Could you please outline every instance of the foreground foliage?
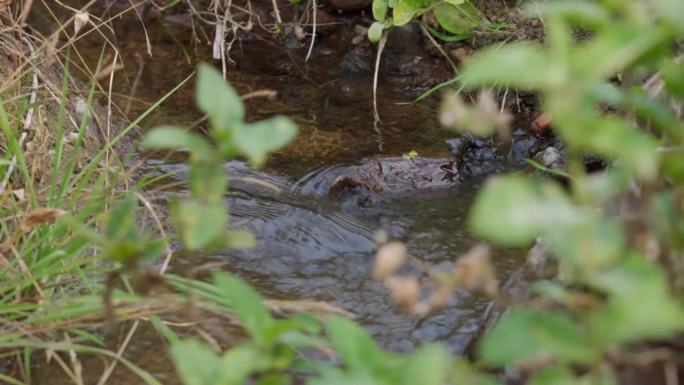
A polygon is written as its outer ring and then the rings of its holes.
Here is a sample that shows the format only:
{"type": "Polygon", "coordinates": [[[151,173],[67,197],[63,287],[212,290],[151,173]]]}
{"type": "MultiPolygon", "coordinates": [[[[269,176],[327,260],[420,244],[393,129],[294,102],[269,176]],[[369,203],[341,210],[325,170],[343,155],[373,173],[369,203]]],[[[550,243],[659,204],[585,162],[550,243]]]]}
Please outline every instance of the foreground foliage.
{"type": "MultiPolygon", "coordinates": [[[[646,355],[654,347],[637,342],[661,341],[684,332],[684,309],[681,300],[682,232],[681,183],[684,179],[683,125],[677,109],[670,105],[684,99],[684,75],[676,41],[684,35],[684,21],[672,15],[684,15],[684,3],[657,0],[646,2],[548,2],[527,8],[529,13],[543,18],[547,24],[548,47],[529,43],[517,43],[488,49],[476,55],[458,78],[465,88],[492,86],[538,92],[559,136],[565,141],[568,162],[569,188],[565,189],[553,181],[514,175],[492,178],[480,193],[471,212],[470,226],[477,235],[503,246],[529,246],[539,237],[555,257],[559,269],[556,279],[533,283],[533,301],[513,308],[481,342],[477,368],[523,367],[532,370],[531,383],[610,383],[618,380],[617,365],[625,355],[646,355]],[[582,162],[586,153],[608,159],[607,170],[588,175],[582,162]],[[658,73],[664,91],[657,93],[642,84],[645,78],[658,73]],[[576,27],[589,32],[582,40],[575,39],[576,27]],[[622,202],[622,211],[610,209],[622,202]]],[[[188,384],[241,384],[249,373],[265,382],[281,382],[294,373],[307,374],[310,383],[442,384],[493,381],[462,361],[456,361],[437,345],[427,346],[406,357],[397,357],[378,348],[366,333],[352,322],[334,317],[325,322],[321,333],[315,321],[296,319],[274,321],[259,304],[252,289],[229,276],[217,275],[214,280],[223,287],[252,340],[214,359],[216,369],[201,373],[183,358],[192,350],[211,358],[214,354],[197,342],[177,342],[173,353],[182,376],[188,384]],[[306,350],[331,346],[342,361],[339,367],[306,359],[306,350]]],[[[380,23],[391,7],[396,25],[402,1],[391,4],[380,1],[373,8],[380,23]]],[[[474,122],[460,121],[461,129],[474,122]]]]}
{"type": "MultiPolygon", "coordinates": [[[[75,321],[92,321],[106,313],[118,319],[136,318],[180,306],[190,296],[201,309],[235,314],[249,336],[245,342],[218,353],[202,341],[180,338],[158,318],[151,316],[152,323],[171,342],[171,354],[181,378],[188,385],[266,384],[289,383],[300,380],[315,384],[487,384],[499,381],[490,373],[516,368],[529,375],[530,384],[615,383],[620,379],[619,366],[667,348],[666,342],[684,332],[684,307],[682,303],[684,239],[684,128],[680,109],[684,98],[684,67],[679,57],[684,36],[684,3],[676,0],[624,1],[548,1],[527,8],[528,13],[545,19],[549,44],[517,43],[491,48],[476,55],[457,79],[464,88],[497,87],[537,92],[566,146],[568,188],[553,181],[516,174],[496,177],[487,182],[472,208],[469,224],[473,232],[496,245],[527,247],[539,239],[554,256],[558,272],[552,279],[533,283],[531,301],[513,307],[481,341],[475,362],[453,357],[439,344],[428,345],[402,356],[382,350],[362,328],[352,321],[335,315],[321,319],[305,314],[276,319],[255,289],[228,273],[216,273],[208,283],[168,275],[173,294],[148,298],[103,286],[93,275],[113,272],[134,279],[144,259],[160,255],[166,243],[137,228],[139,217],[135,196],[109,193],[104,178],[95,176],[96,160],[75,175],[56,166],[48,200],[41,202],[31,193],[27,207],[66,208],[62,211],[32,211],[32,215],[53,213],[36,221],[2,222],[2,230],[13,258],[1,267],[3,330],[0,346],[7,355],[23,357],[29,368],[31,353],[37,349],[115,354],[97,346],[104,343],[99,335],[59,326],[75,321]],[[587,174],[582,159],[587,153],[608,160],[607,169],[587,174]],[[74,197],[68,194],[72,185],[92,186],[109,194],[74,197]],[[68,333],[77,343],[55,339],[52,330],[68,333]],[[41,301],[25,300],[38,291],[41,301]],[[101,302],[103,291],[110,292],[105,306],[101,302]],[[73,298],[74,290],[86,295],[73,298]]],[[[184,250],[198,250],[251,246],[255,240],[246,231],[230,228],[223,198],[228,184],[221,164],[225,159],[243,155],[255,168],[263,165],[269,153],[287,144],[298,132],[294,124],[284,116],[247,124],[239,95],[208,65],[198,69],[197,102],[212,127],[207,138],[176,127],[160,127],[146,135],[145,148],[188,151],[190,197],[172,203],[171,215],[184,250]]],[[[436,6],[461,7],[466,1],[425,2],[377,0],[373,12],[381,27],[401,24],[436,6]]],[[[481,121],[476,107],[456,106],[463,111],[453,122],[461,132],[477,126],[477,135],[504,134],[494,118],[490,127],[481,121]]],[[[23,176],[29,175],[10,115],[0,108],[0,124],[9,146],[4,165],[15,155],[23,176]]],[[[159,383],[152,376],[118,357],[148,383],[159,383]]],[[[445,101],[446,110],[455,108],[454,96],[445,101]]],[[[18,205],[5,215],[18,217],[18,205]]],[[[1,374],[0,381],[20,382],[1,374]]]]}

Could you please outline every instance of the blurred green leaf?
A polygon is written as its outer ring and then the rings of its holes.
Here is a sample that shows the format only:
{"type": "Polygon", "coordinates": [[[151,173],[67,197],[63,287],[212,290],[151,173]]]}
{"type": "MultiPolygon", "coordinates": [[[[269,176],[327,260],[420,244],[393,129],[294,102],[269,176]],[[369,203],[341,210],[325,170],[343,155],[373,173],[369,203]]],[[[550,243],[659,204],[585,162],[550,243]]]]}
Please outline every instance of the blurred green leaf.
{"type": "Polygon", "coordinates": [[[573,50],[572,63],[577,77],[585,79],[602,79],[611,76],[645,58],[664,44],[667,36],[662,30],[648,25],[642,26],[627,26],[623,25],[619,28],[609,28],[595,38],[573,50]]]}
{"type": "Polygon", "coordinates": [[[661,66],[661,70],[662,78],[669,93],[683,101],[684,99],[684,58],[677,60],[672,60],[668,58],[661,66]]]}
{"type": "Polygon", "coordinates": [[[681,16],[684,15],[684,2],[677,0],[655,0],[651,2],[654,5],[661,17],[673,26],[676,27],[680,34],[684,34],[684,18],[681,16]]]}
{"type": "Polygon", "coordinates": [[[563,133],[565,137],[571,144],[585,149],[597,154],[606,156],[619,161],[634,172],[638,176],[644,179],[653,179],[657,173],[659,158],[657,150],[658,146],[658,141],[640,129],[632,126],[621,118],[609,116],[603,116],[594,118],[591,124],[579,122],[579,124],[567,128],[563,127],[563,133]]]}
{"type": "Polygon", "coordinates": [[[530,381],[530,385],[580,385],[585,383],[580,381],[573,375],[573,374],[566,369],[555,367],[541,369],[533,375],[530,381]]]}
{"type": "Polygon", "coordinates": [[[610,293],[609,302],[604,311],[596,314],[592,317],[595,330],[595,338],[608,343],[627,343],[644,339],[662,338],[671,336],[684,331],[684,310],[681,303],[670,294],[664,274],[660,268],[645,261],[641,257],[632,256],[620,265],[609,271],[596,277],[593,284],[610,293]]]}
{"type": "Polygon", "coordinates": [[[164,240],[150,240],[145,238],[137,226],[136,220],[137,206],[137,200],[133,194],[127,194],[120,204],[113,209],[109,214],[106,221],[106,225],[102,247],[103,256],[107,259],[124,264],[127,264],[156,257],[164,250],[165,244],[164,240]]]}
{"type": "Polygon", "coordinates": [[[564,1],[534,2],[524,7],[523,13],[529,17],[542,17],[546,18],[557,17],[561,17],[575,25],[598,29],[610,26],[613,19],[610,13],[605,7],[593,2],[578,0],[572,1],[564,1]]]}
{"type": "Polygon", "coordinates": [[[185,385],[205,385],[209,384],[224,385],[218,382],[220,371],[221,373],[221,364],[218,355],[210,348],[205,344],[193,339],[185,339],[172,344],[170,351],[173,360],[178,374],[185,385]]]}
{"type": "Polygon", "coordinates": [[[212,127],[220,137],[224,138],[229,129],[241,123],[244,119],[245,113],[243,104],[239,96],[232,86],[227,83],[219,71],[210,65],[204,64],[198,65],[197,86],[197,93],[196,98],[198,106],[208,117],[212,127]]]}
{"type": "Polygon", "coordinates": [[[212,150],[206,140],[196,134],[191,133],[184,129],[170,126],[162,126],[150,130],[145,136],[143,143],[144,148],[149,149],[164,149],[175,150],[187,148],[191,151],[193,156],[200,158],[206,158],[211,156],[212,150]]]}
{"type": "Polygon", "coordinates": [[[244,344],[233,348],[228,351],[220,358],[219,365],[219,374],[216,382],[202,384],[205,385],[209,384],[232,385],[243,385],[251,374],[256,370],[265,369],[265,359],[262,352],[258,351],[251,344],[244,344]]]}
{"type": "Polygon", "coordinates": [[[397,384],[412,385],[418,384],[425,385],[441,385],[446,384],[449,376],[451,367],[453,363],[450,353],[441,345],[431,344],[423,347],[415,351],[407,360],[401,369],[401,376],[397,384]]]}
{"type": "Polygon", "coordinates": [[[621,227],[617,222],[591,215],[586,215],[582,221],[565,224],[559,223],[553,228],[549,228],[544,234],[544,238],[552,251],[561,261],[562,267],[566,269],[566,273],[574,273],[577,279],[595,273],[616,262],[622,257],[625,245],[625,238],[621,227]]]}
{"type": "Polygon", "coordinates": [[[485,48],[473,56],[461,73],[460,78],[465,87],[472,88],[494,84],[502,86],[508,86],[528,90],[534,90],[562,83],[568,75],[564,73],[563,69],[553,65],[543,48],[533,43],[517,43],[498,47],[485,48]]]}
{"type": "Polygon", "coordinates": [[[217,159],[213,159],[205,161],[200,161],[192,162],[190,167],[189,178],[190,189],[194,198],[209,203],[217,204],[222,203],[227,185],[227,177],[224,169],[217,159]]]}
{"type": "Polygon", "coordinates": [[[524,246],[532,242],[536,237],[549,232],[558,231],[571,224],[578,223],[584,219],[582,211],[572,205],[563,191],[556,185],[551,182],[532,181],[520,175],[511,175],[492,178],[486,183],[474,202],[469,218],[469,226],[475,234],[503,245],[516,246],[524,246]]]}
{"type": "Polygon", "coordinates": [[[562,363],[579,364],[587,364],[591,363],[600,357],[599,351],[594,348],[592,342],[582,330],[575,325],[574,321],[564,315],[529,309],[521,309],[512,311],[498,323],[490,333],[486,335],[481,345],[481,362],[486,365],[501,366],[543,361],[547,359],[552,359],[562,363]]]}
{"type": "Polygon", "coordinates": [[[258,343],[262,343],[266,342],[266,334],[274,325],[274,321],[264,304],[263,299],[255,289],[240,279],[227,273],[220,272],[214,274],[213,277],[215,284],[220,287],[225,297],[229,299],[231,307],[252,339],[258,343]]]}
{"type": "Polygon", "coordinates": [[[176,202],[172,205],[171,214],[182,241],[185,247],[190,250],[198,250],[208,245],[215,237],[224,232],[228,221],[228,216],[226,207],[221,203],[205,203],[194,200],[185,200],[187,201],[176,202]]]}
{"type": "Polygon", "coordinates": [[[326,323],[326,329],[329,337],[337,353],[352,376],[356,375],[367,374],[387,369],[394,357],[380,349],[369,335],[360,326],[349,320],[337,316],[333,316],[328,319],[326,323]]]}
{"type": "Polygon", "coordinates": [[[234,128],[234,134],[233,139],[236,146],[249,160],[252,166],[257,168],[263,165],[269,153],[283,147],[296,137],[297,133],[297,127],[290,119],[283,116],[277,116],[254,123],[239,125],[234,128]]]}

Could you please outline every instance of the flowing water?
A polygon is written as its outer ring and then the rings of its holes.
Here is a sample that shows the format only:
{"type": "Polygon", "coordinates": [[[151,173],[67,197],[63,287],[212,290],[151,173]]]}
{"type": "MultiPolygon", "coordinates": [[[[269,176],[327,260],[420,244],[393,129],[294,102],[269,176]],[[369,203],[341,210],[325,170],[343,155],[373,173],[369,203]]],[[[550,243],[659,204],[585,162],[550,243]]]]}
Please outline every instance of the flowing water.
{"type": "MultiPolygon", "coordinates": [[[[380,81],[378,105],[383,122],[376,131],[373,124],[371,76],[368,53],[350,44],[351,27],[343,26],[318,38],[311,61],[304,63],[305,48],[290,48],[247,36],[234,44],[227,76],[241,94],[266,89],[278,91],[276,100],[256,98],[246,101],[250,121],[280,113],[293,117],[300,127],[300,135],[293,145],[274,155],[263,171],[251,171],[243,162],[233,161],[225,164],[232,188],[225,198],[233,225],[249,228],[257,237],[257,247],[249,251],[226,251],[203,257],[174,255],[172,270],[180,274],[206,262],[221,262],[220,267],[246,279],[266,297],[285,299],[311,299],[325,301],[356,314],[358,320],[384,347],[399,352],[409,351],[423,342],[441,341],[456,353],[461,353],[475,329],[488,300],[466,293],[459,293],[444,310],[426,317],[416,317],[397,311],[386,290],[369,276],[375,249],[374,236],[381,228],[393,238],[404,241],[413,260],[425,262],[448,271],[456,259],[479,241],[466,231],[466,213],[482,179],[476,178],[455,183],[440,176],[449,153],[443,141],[452,134],[439,128],[435,100],[398,106],[443,79],[433,73],[403,74],[384,69],[380,81]],[[424,168],[397,171],[403,177],[382,181],[384,190],[377,194],[329,194],[339,176],[366,173],[378,158],[401,164],[401,153],[417,150],[424,168]]],[[[193,72],[196,63],[209,60],[210,49],[205,38],[193,41],[190,27],[160,19],[145,21],[146,32],[135,17],[129,15],[115,21],[116,40],[126,67],[116,75],[114,94],[119,105],[126,106],[133,87],[136,101],[131,104],[131,115],[138,114],[148,105],[193,72]],[[149,37],[152,56],[148,56],[145,31],[149,37]]],[[[168,384],[177,382],[162,339],[149,329],[138,332],[124,355],[168,384]]],[[[147,127],[165,123],[189,125],[201,118],[194,106],[194,86],[189,83],[145,121],[147,127]]],[[[167,181],[182,181],[186,167],[180,160],[140,156],[146,173],[175,173],[167,181]]],[[[494,260],[498,275],[502,280],[521,263],[520,252],[495,250],[494,260]]],[[[36,383],[70,383],[54,364],[36,371],[36,383]]],[[[101,38],[84,39],[78,47],[86,63],[93,65],[100,52],[101,38]]],[[[103,370],[98,358],[84,356],[83,360],[86,383],[95,383],[103,370]]],[[[140,381],[128,371],[118,367],[109,384],[134,384],[140,381]]],[[[183,193],[181,187],[157,193],[156,197],[163,201],[183,193]]],[[[217,329],[228,328],[216,319],[217,329]]]]}

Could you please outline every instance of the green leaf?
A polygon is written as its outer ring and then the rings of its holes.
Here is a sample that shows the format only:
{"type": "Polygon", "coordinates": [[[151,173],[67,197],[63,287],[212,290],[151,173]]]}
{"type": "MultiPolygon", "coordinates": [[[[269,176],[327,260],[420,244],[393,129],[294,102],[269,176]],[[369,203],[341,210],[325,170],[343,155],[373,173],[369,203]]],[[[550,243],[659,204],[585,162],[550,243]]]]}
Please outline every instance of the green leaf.
{"type": "Polygon", "coordinates": [[[608,27],[613,20],[609,11],[604,7],[598,4],[586,1],[578,1],[536,2],[525,7],[524,14],[529,17],[534,17],[550,19],[551,18],[561,17],[575,25],[596,28],[608,27]]]}
{"type": "Polygon", "coordinates": [[[622,257],[625,246],[625,237],[623,233],[622,226],[614,221],[598,217],[594,215],[586,215],[583,220],[576,223],[565,224],[560,223],[545,232],[544,238],[553,252],[562,262],[568,273],[572,272],[576,274],[578,278],[593,274],[613,264],[622,257]]]}
{"type": "Polygon", "coordinates": [[[138,237],[137,227],[135,225],[135,219],[137,208],[137,200],[133,194],[127,194],[118,206],[116,206],[109,214],[107,220],[107,224],[105,232],[105,237],[110,240],[117,240],[129,237],[138,237]]]}
{"type": "Polygon", "coordinates": [[[245,113],[243,104],[238,94],[223,78],[220,72],[212,66],[205,64],[200,64],[198,68],[197,87],[197,93],[196,98],[198,106],[208,117],[214,131],[221,137],[227,133],[230,128],[241,123],[244,119],[245,113]]]}
{"type": "Polygon", "coordinates": [[[684,18],[681,16],[684,15],[684,3],[680,0],[656,0],[651,2],[655,7],[662,18],[675,27],[676,27],[680,34],[684,34],[684,18]]]}
{"type": "Polygon", "coordinates": [[[189,180],[190,187],[193,197],[204,202],[217,204],[221,203],[227,186],[227,177],[225,171],[221,165],[217,160],[212,160],[192,162],[190,167],[189,180]]]}
{"type": "Polygon", "coordinates": [[[648,134],[620,118],[612,116],[600,116],[586,122],[580,120],[570,125],[558,125],[567,141],[573,145],[587,149],[598,155],[602,155],[618,160],[638,176],[644,179],[652,179],[657,174],[659,161],[658,149],[658,141],[648,134]]]}
{"type": "Polygon", "coordinates": [[[479,25],[481,18],[476,8],[469,3],[458,5],[454,5],[450,3],[441,3],[433,8],[433,12],[438,22],[442,28],[451,33],[459,35],[465,34],[479,25]]]}
{"type": "Polygon", "coordinates": [[[144,149],[162,149],[175,150],[187,148],[197,157],[204,158],[211,155],[212,151],[207,141],[197,134],[191,133],[184,129],[170,126],[162,126],[150,130],[145,136],[143,143],[144,149]]]}
{"type": "Polygon", "coordinates": [[[369,27],[368,32],[368,38],[370,42],[376,43],[381,39],[383,30],[384,28],[384,24],[376,21],[369,27]]]}
{"type": "Polygon", "coordinates": [[[193,339],[187,339],[173,343],[170,350],[177,372],[185,385],[195,385],[220,384],[218,381],[221,368],[219,358],[215,352],[205,344],[193,339]]]}
{"type": "Polygon", "coordinates": [[[504,245],[515,246],[524,246],[530,243],[537,237],[545,233],[549,230],[558,230],[563,226],[577,223],[584,219],[582,212],[571,204],[563,190],[552,182],[545,182],[533,181],[519,175],[510,175],[490,179],[478,195],[470,213],[469,226],[474,233],[484,238],[504,245]]]}
{"type": "Polygon", "coordinates": [[[385,20],[388,8],[388,4],[387,0],[373,0],[372,7],[372,12],[375,20],[381,22],[385,20]]]}
{"type": "Polygon", "coordinates": [[[670,294],[666,278],[663,272],[658,266],[648,263],[638,256],[633,256],[617,267],[601,275],[597,275],[594,281],[594,285],[610,293],[608,305],[603,312],[594,315],[593,322],[597,339],[607,343],[627,343],[646,339],[663,338],[680,333],[684,330],[684,310],[680,302],[670,294]]]}
{"type": "Polygon", "coordinates": [[[172,207],[171,214],[184,246],[190,250],[197,250],[206,246],[211,242],[220,234],[224,232],[228,221],[228,216],[226,207],[221,203],[204,203],[194,200],[188,200],[186,201],[176,202],[172,207]]]}
{"type": "MultiPolygon", "coordinates": [[[[221,357],[219,369],[220,373],[218,379],[214,384],[223,385],[243,385],[249,376],[258,369],[264,369],[262,353],[257,350],[250,344],[243,344],[229,350],[221,357]]],[[[210,384],[206,382],[204,385],[210,384]]]]}
{"type": "Polygon", "coordinates": [[[335,316],[329,318],[326,323],[326,330],[337,353],[338,353],[345,365],[352,374],[366,373],[381,369],[387,366],[392,356],[380,349],[366,331],[352,321],[339,317],[335,316]]]}
{"type": "MultiPolygon", "coordinates": [[[[530,381],[530,385],[576,385],[583,384],[586,382],[580,382],[566,369],[556,368],[552,367],[550,368],[545,368],[535,373],[530,381]]],[[[592,381],[587,383],[593,383],[592,381]]]]}
{"type": "Polygon", "coordinates": [[[521,309],[512,311],[495,326],[491,333],[485,336],[481,346],[481,362],[487,365],[500,366],[522,364],[529,362],[539,362],[539,360],[552,359],[563,363],[576,364],[589,364],[600,358],[599,352],[595,349],[586,334],[575,325],[574,321],[564,315],[543,312],[538,310],[526,309],[521,309]]]}
{"type": "Polygon", "coordinates": [[[428,25],[424,25],[432,35],[445,42],[452,42],[465,40],[471,36],[471,34],[469,33],[457,35],[449,35],[441,32],[433,28],[428,25]]]}
{"type": "Polygon", "coordinates": [[[651,25],[638,26],[630,25],[617,28],[608,28],[587,43],[579,46],[572,53],[572,61],[576,75],[582,78],[596,79],[609,77],[629,67],[652,54],[655,49],[669,41],[669,36],[665,34],[662,28],[655,28],[651,25]]]}
{"type": "Polygon", "coordinates": [[[263,165],[269,153],[283,147],[296,137],[297,133],[297,127],[289,118],[282,116],[276,116],[271,118],[254,123],[241,125],[235,127],[233,140],[240,152],[248,158],[253,167],[257,168],[263,165]]]}
{"type": "Polygon", "coordinates": [[[395,26],[402,26],[410,22],[413,18],[422,8],[422,0],[398,0],[393,10],[393,21],[395,26]]]}
{"type": "Polygon", "coordinates": [[[163,250],[165,246],[164,242],[160,240],[151,241],[144,238],[136,223],[137,201],[133,194],[128,194],[122,202],[112,210],[107,218],[107,223],[104,234],[103,254],[105,258],[114,261],[125,264],[139,260],[148,259],[158,256],[163,250]]]}
{"type": "Polygon", "coordinates": [[[497,47],[492,47],[484,49],[473,56],[462,72],[460,78],[464,86],[468,88],[473,88],[492,85],[507,86],[528,90],[545,89],[556,84],[563,83],[567,76],[562,69],[552,66],[551,61],[544,51],[544,47],[531,43],[518,43],[497,47]]]}
{"type": "Polygon", "coordinates": [[[213,275],[214,281],[217,286],[221,288],[223,294],[230,302],[231,307],[252,339],[259,343],[264,343],[266,340],[266,335],[272,327],[275,322],[263,302],[262,298],[256,290],[242,280],[227,273],[220,272],[213,275]]]}
{"type": "Polygon", "coordinates": [[[399,384],[412,385],[418,384],[425,385],[441,385],[447,383],[448,378],[452,363],[451,355],[442,345],[430,344],[419,349],[411,355],[401,369],[401,376],[399,384]]]}
{"type": "Polygon", "coordinates": [[[256,247],[256,241],[253,234],[249,230],[243,229],[232,229],[224,232],[224,237],[228,246],[234,249],[250,249],[256,247]]]}

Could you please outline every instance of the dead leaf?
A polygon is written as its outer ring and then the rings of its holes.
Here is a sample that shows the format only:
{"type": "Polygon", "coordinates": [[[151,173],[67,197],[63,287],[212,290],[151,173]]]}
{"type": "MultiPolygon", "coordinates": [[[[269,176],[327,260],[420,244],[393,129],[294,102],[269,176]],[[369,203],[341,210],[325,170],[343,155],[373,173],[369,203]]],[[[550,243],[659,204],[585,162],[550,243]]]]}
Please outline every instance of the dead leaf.
{"type": "Polygon", "coordinates": [[[304,40],[306,36],[306,35],[303,29],[300,25],[295,25],[294,29],[294,33],[295,37],[299,40],[304,40]]]}
{"type": "Polygon", "coordinates": [[[435,289],[430,296],[427,301],[430,311],[439,310],[447,305],[452,296],[453,290],[451,286],[446,285],[442,285],[435,289]]]}
{"type": "Polygon", "coordinates": [[[82,11],[80,11],[75,14],[74,21],[74,35],[78,35],[79,31],[89,22],[89,18],[90,16],[88,12],[82,11]]]}
{"type": "Polygon", "coordinates": [[[531,125],[531,130],[536,133],[542,133],[548,130],[552,122],[550,114],[546,113],[542,113],[535,118],[531,125]]]}
{"type": "Polygon", "coordinates": [[[25,190],[23,189],[16,189],[18,190],[13,190],[12,193],[17,199],[20,203],[21,202],[25,201],[25,190]]]}
{"type": "Polygon", "coordinates": [[[420,290],[420,285],[417,279],[413,277],[408,277],[394,276],[389,278],[385,281],[385,285],[390,291],[391,297],[395,303],[406,311],[410,312],[414,311],[419,302],[420,290]]]}
{"type": "Polygon", "coordinates": [[[12,2],[12,0],[0,0],[0,11],[4,11],[5,9],[9,8],[12,2]]]}
{"type": "Polygon", "coordinates": [[[471,249],[468,253],[460,258],[456,263],[454,267],[453,273],[457,286],[466,290],[483,292],[490,295],[496,294],[498,286],[493,266],[492,266],[490,257],[491,251],[487,245],[483,244],[479,244],[471,249]]]}
{"type": "Polygon", "coordinates": [[[22,221],[21,228],[24,232],[28,232],[32,230],[37,226],[41,224],[54,222],[58,218],[66,214],[66,211],[60,209],[52,208],[41,208],[33,211],[27,214],[22,221]]]}
{"type": "Polygon", "coordinates": [[[394,241],[382,245],[377,252],[373,272],[373,277],[379,281],[384,281],[406,262],[407,256],[406,246],[402,242],[394,241]]]}

